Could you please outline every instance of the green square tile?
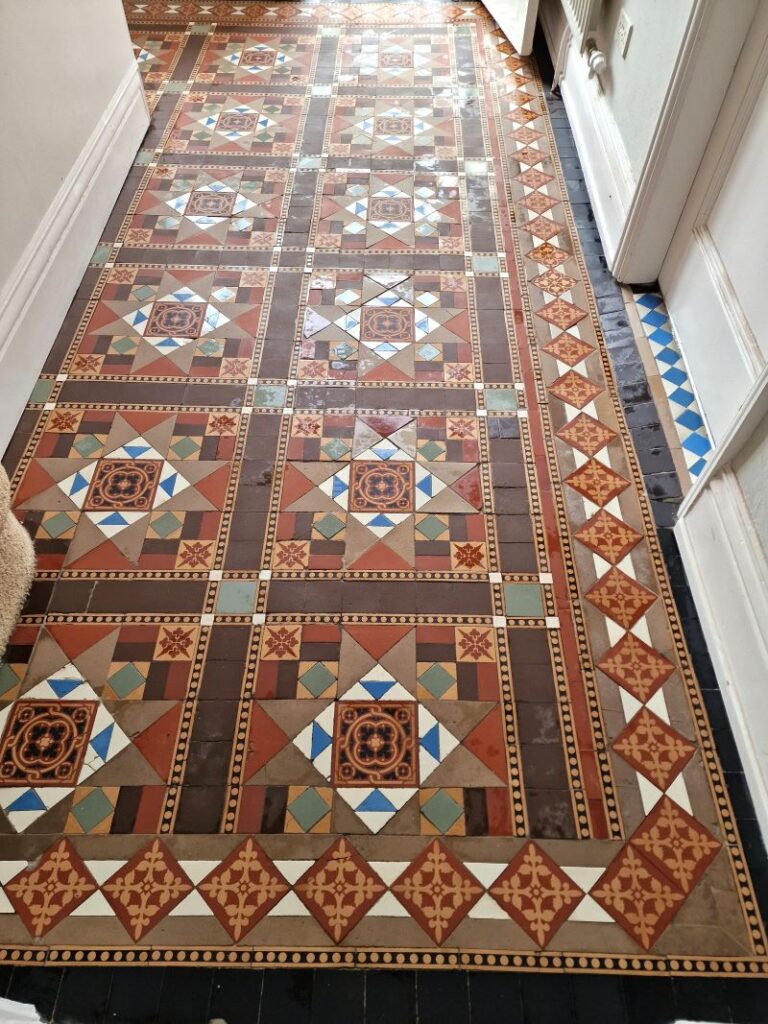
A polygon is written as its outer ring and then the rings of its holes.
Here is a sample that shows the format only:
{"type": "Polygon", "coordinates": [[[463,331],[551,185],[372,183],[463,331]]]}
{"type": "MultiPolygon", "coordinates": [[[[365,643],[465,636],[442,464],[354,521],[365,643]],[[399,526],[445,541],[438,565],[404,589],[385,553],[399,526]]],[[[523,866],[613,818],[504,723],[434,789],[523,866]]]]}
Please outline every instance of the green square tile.
{"type": "Polygon", "coordinates": [[[301,157],[298,162],[298,169],[316,169],[321,167],[322,161],[320,157],[301,157]]]}
{"type": "Polygon", "coordinates": [[[137,154],[133,163],[140,166],[150,164],[154,157],[154,150],[150,149],[140,149],[137,154]]]}
{"type": "Polygon", "coordinates": [[[443,534],[447,532],[448,528],[446,524],[436,516],[430,515],[417,524],[416,530],[431,541],[435,541],[443,534]]]}
{"type": "Polygon", "coordinates": [[[19,677],[9,665],[4,662],[0,662],[0,695],[7,693],[17,687],[20,681],[19,677]]]}
{"type": "Polygon", "coordinates": [[[445,446],[441,445],[432,439],[418,447],[419,455],[429,461],[433,461],[441,456],[445,453],[445,446]]]}
{"type": "Polygon", "coordinates": [[[207,35],[210,31],[212,27],[211,24],[200,22],[189,23],[187,30],[190,35],[207,35]]]}
{"type": "Polygon", "coordinates": [[[512,617],[540,617],[545,616],[541,589],[540,584],[530,583],[505,583],[504,588],[506,615],[512,617]]]}
{"type": "Polygon", "coordinates": [[[138,342],[134,339],[125,337],[116,340],[112,346],[118,353],[123,355],[135,352],[138,346],[138,342]]]}
{"type": "Polygon", "coordinates": [[[257,588],[256,582],[237,580],[223,581],[219,586],[216,609],[219,614],[252,614],[254,606],[257,588]]]}
{"type": "Polygon", "coordinates": [[[103,265],[108,261],[111,250],[111,244],[107,243],[103,243],[98,245],[94,251],[90,261],[91,265],[103,265]]]}
{"type": "Polygon", "coordinates": [[[436,663],[432,665],[420,675],[418,680],[420,684],[432,694],[435,698],[440,699],[456,682],[453,676],[442,666],[436,663]]]}
{"type": "Polygon", "coordinates": [[[485,400],[485,407],[490,411],[509,412],[517,410],[518,406],[517,392],[513,389],[490,389],[486,388],[484,392],[485,400]]]}
{"type": "Polygon", "coordinates": [[[299,678],[303,686],[317,698],[335,681],[336,677],[324,664],[317,662],[304,672],[299,678]]]}
{"type": "Polygon", "coordinates": [[[96,789],[90,793],[83,799],[73,806],[72,813],[85,833],[89,832],[107,818],[115,809],[101,789],[96,789]]]}
{"type": "Polygon", "coordinates": [[[169,81],[163,86],[163,91],[168,94],[181,94],[188,88],[189,84],[187,81],[169,81]]]}
{"type": "Polygon", "coordinates": [[[146,682],[145,677],[134,664],[129,663],[123,666],[109,677],[109,683],[114,692],[122,699],[127,698],[129,694],[133,692],[146,682]]]}
{"type": "Polygon", "coordinates": [[[156,293],[156,289],[147,285],[138,285],[132,289],[131,294],[133,298],[141,300],[154,298],[156,293]]]}
{"type": "Polygon", "coordinates": [[[341,459],[351,450],[349,445],[339,438],[334,438],[321,446],[321,450],[331,459],[337,461],[341,459]]]}
{"type": "Polygon", "coordinates": [[[327,539],[331,539],[344,529],[345,525],[343,520],[331,513],[327,513],[323,518],[314,523],[314,529],[327,539]]]}
{"type": "Polygon", "coordinates": [[[73,447],[83,458],[89,457],[99,450],[103,447],[103,442],[94,435],[85,435],[74,442],[73,447]]]}
{"type": "Polygon", "coordinates": [[[308,831],[318,823],[329,811],[329,806],[317,792],[315,788],[308,788],[288,805],[288,809],[303,830],[308,831]]]}
{"type": "Polygon", "coordinates": [[[55,382],[49,379],[38,379],[35,384],[29,399],[29,402],[33,404],[41,404],[46,402],[49,398],[55,382]]]}
{"type": "Polygon", "coordinates": [[[455,823],[462,813],[463,809],[453,798],[443,790],[440,790],[425,802],[421,809],[422,813],[440,832],[445,833],[455,823]]]}
{"type": "Polygon", "coordinates": [[[500,267],[498,258],[494,256],[472,256],[473,271],[480,273],[499,273],[500,267]]]}
{"type": "MultiPolygon", "coordinates": [[[[200,355],[207,356],[218,356],[221,347],[219,342],[210,339],[199,343],[198,344],[198,351],[200,355]]],[[[191,184],[190,189],[193,187],[191,184]]]]}
{"type": "Polygon", "coordinates": [[[157,520],[153,521],[151,529],[156,535],[162,538],[166,538],[181,526],[181,522],[176,516],[169,512],[167,512],[160,516],[157,520]]]}
{"type": "Polygon", "coordinates": [[[254,401],[254,407],[269,408],[283,408],[286,402],[287,388],[283,385],[259,385],[255,388],[254,401]]]}
{"type": "Polygon", "coordinates": [[[171,450],[182,459],[186,459],[195,454],[200,450],[201,446],[199,442],[190,437],[184,437],[171,445],[171,450]]]}
{"type": "Polygon", "coordinates": [[[53,539],[60,537],[75,525],[76,520],[66,513],[60,512],[49,519],[43,524],[43,528],[48,535],[53,539]]]}

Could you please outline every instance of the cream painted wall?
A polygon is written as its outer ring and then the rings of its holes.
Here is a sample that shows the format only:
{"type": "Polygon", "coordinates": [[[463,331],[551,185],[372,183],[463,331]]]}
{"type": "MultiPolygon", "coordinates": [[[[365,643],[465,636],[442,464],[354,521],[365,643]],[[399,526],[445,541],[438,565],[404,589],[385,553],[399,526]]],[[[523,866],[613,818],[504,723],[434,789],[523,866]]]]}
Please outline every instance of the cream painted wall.
{"type": "Polygon", "coordinates": [[[0,0],[0,93],[5,99],[3,114],[3,154],[0,163],[0,194],[13,200],[1,210],[3,243],[0,247],[0,282],[6,280],[77,158],[134,58],[122,7],[116,0],[0,0]]]}
{"type": "Polygon", "coordinates": [[[4,198],[0,213],[0,451],[4,450],[51,346],[149,124],[149,115],[120,0],[0,0],[0,94],[4,99],[2,141],[0,145],[0,193],[4,198]]]}

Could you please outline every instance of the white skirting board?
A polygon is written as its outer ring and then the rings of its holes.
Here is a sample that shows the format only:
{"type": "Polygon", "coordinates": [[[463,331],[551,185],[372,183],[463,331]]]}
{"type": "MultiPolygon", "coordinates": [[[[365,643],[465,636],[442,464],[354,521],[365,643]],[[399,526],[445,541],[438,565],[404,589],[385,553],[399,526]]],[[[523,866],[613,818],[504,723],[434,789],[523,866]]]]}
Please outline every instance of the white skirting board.
{"type": "Polygon", "coordinates": [[[750,522],[737,480],[728,467],[703,479],[691,494],[675,533],[734,736],[763,837],[768,841],[768,627],[768,566],[750,522]]]}
{"type": "Polygon", "coordinates": [[[149,117],[138,68],[131,64],[99,121],[25,249],[0,297],[0,454],[6,448],[96,246],[148,126],[149,117]]]}

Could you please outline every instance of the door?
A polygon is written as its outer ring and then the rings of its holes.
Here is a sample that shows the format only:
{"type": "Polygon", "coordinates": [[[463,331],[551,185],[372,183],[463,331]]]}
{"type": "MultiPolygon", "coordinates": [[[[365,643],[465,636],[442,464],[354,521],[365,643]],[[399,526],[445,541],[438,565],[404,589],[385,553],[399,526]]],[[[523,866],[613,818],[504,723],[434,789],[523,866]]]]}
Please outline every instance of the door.
{"type": "Polygon", "coordinates": [[[764,170],[768,164],[768,4],[760,4],[733,74],[732,81],[660,275],[660,284],[714,443],[720,442],[739,414],[754,383],[768,360],[768,306],[765,301],[765,267],[768,262],[768,192],[764,170]]]}

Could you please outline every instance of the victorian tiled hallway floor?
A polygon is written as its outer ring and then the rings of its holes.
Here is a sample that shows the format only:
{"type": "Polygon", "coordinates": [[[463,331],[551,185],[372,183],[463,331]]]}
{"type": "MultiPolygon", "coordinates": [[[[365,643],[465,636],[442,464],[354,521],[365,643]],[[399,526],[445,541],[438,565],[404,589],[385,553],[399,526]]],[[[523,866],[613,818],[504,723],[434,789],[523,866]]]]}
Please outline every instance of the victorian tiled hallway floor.
{"type": "Polygon", "coordinates": [[[4,961],[39,964],[352,966],[714,975],[766,974],[765,938],[742,848],[611,371],[534,61],[518,58],[477,4],[286,4],[129,1],[127,10],[154,119],[8,455],[17,512],[36,540],[39,578],[0,675],[0,906],[4,961]]]}

